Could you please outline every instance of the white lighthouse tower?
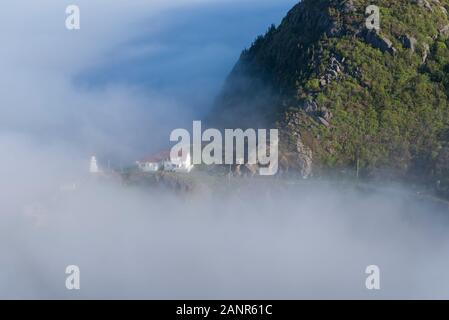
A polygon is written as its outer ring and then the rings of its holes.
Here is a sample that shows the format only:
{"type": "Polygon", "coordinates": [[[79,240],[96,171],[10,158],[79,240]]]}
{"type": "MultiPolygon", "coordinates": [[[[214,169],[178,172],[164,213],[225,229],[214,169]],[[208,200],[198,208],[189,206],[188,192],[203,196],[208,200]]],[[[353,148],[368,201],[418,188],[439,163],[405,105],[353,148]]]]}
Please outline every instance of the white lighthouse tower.
{"type": "Polygon", "coordinates": [[[98,174],[100,171],[98,166],[96,157],[94,156],[92,156],[90,162],[89,172],[92,174],[98,174]]]}

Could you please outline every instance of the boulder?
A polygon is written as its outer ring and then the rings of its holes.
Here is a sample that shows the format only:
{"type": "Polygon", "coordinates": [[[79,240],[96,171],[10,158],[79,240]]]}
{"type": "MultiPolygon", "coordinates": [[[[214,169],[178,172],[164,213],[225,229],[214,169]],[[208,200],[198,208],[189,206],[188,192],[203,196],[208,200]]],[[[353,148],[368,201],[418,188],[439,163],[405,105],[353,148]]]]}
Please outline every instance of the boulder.
{"type": "Polygon", "coordinates": [[[318,104],[314,101],[306,101],[303,106],[303,110],[308,113],[313,113],[317,111],[318,109],[318,104]]]}
{"type": "Polygon", "coordinates": [[[333,118],[333,116],[331,112],[328,108],[324,107],[321,107],[320,116],[321,117],[328,122],[333,118]]]}
{"type": "Polygon", "coordinates": [[[330,127],[330,123],[328,121],[321,117],[318,117],[318,119],[322,125],[327,126],[325,127],[330,127]]]}

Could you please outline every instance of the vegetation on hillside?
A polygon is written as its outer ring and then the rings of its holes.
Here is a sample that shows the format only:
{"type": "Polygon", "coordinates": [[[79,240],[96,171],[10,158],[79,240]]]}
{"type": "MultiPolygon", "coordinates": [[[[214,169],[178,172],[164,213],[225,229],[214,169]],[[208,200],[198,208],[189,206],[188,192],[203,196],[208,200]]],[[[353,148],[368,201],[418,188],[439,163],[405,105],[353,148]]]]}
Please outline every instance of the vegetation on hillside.
{"type": "Polygon", "coordinates": [[[410,179],[418,178],[434,185],[443,191],[449,187],[449,27],[449,0],[379,0],[375,1],[355,0],[303,0],[292,9],[278,27],[271,26],[265,35],[257,38],[251,47],[244,51],[229,78],[212,117],[219,121],[226,115],[232,115],[235,126],[258,126],[263,123],[277,125],[282,131],[283,167],[304,167],[303,157],[309,149],[313,155],[313,171],[315,175],[345,169],[362,177],[368,177],[380,172],[388,172],[389,176],[410,179]],[[366,6],[376,4],[381,12],[381,30],[376,34],[366,29],[366,6]]]}

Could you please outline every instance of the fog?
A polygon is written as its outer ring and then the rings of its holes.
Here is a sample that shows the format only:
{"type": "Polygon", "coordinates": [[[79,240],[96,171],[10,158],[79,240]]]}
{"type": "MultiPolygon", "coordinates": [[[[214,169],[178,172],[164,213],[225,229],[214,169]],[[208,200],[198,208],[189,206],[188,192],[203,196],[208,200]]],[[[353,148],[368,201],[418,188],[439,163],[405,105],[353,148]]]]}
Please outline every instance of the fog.
{"type": "MultiPolygon", "coordinates": [[[[67,164],[67,157],[50,148],[35,149],[24,143],[23,149],[10,149],[19,159],[3,158],[2,169],[9,160],[9,171],[15,171],[14,180],[2,180],[2,212],[0,220],[0,298],[52,298],[75,299],[81,298],[224,299],[364,298],[447,298],[449,260],[447,256],[449,242],[447,206],[420,199],[405,189],[388,187],[365,191],[324,181],[298,181],[296,185],[276,180],[258,179],[241,183],[239,188],[226,191],[203,189],[184,195],[161,190],[122,186],[119,181],[100,181],[80,171],[65,172],[62,163],[67,164]],[[368,291],[365,287],[365,267],[373,264],[379,266],[381,273],[381,291],[368,291]],[[65,267],[76,264],[80,269],[81,291],[68,291],[65,287],[65,267]],[[26,163],[31,154],[41,161],[39,173],[26,163]],[[54,175],[55,169],[64,174],[54,175]]],[[[4,168],[1,176],[11,176],[4,168]]],[[[73,159],[74,167],[82,163],[73,159]]]]}
{"type": "Polygon", "coordinates": [[[25,134],[38,142],[57,143],[66,148],[76,148],[86,156],[94,153],[116,163],[134,160],[138,157],[167,146],[169,134],[174,128],[191,126],[192,120],[201,118],[220,89],[226,76],[244,48],[272,22],[278,22],[294,1],[261,1],[249,0],[244,2],[216,0],[176,0],[172,1],[138,0],[126,5],[119,1],[85,0],[76,1],[81,11],[81,30],[71,32],[65,28],[65,9],[69,1],[44,0],[37,3],[27,0],[21,0],[1,7],[0,19],[5,27],[0,30],[3,48],[0,52],[0,95],[1,99],[0,130],[9,134],[25,134]]]}
{"type": "Polygon", "coordinates": [[[122,186],[119,180],[98,181],[88,174],[89,157],[96,153],[102,166],[127,166],[142,156],[168,146],[170,131],[179,127],[190,128],[193,119],[199,119],[205,114],[243,48],[272,23],[277,23],[295,1],[135,0],[126,5],[118,1],[76,1],[81,10],[81,31],[71,32],[65,29],[65,7],[73,2],[44,0],[38,3],[21,0],[4,6],[0,9],[2,48],[0,52],[0,255],[0,298],[14,299],[145,298],[195,299],[230,298],[234,299],[305,298],[447,298],[449,290],[448,228],[447,205],[419,199],[404,187],[383,187],[365,192],[326,181],[297,181],[295,185],[280,181],[258,179],[227,191],[202,188],[187,196],[169,192],[122,186]],[[365,287],[367,265],[379,265],[381,273],[381,291],[368,291],[365,287]],[[69,291],[65,286],[67,265],[78,265],[81,272],[81,290],[69,291]]]}

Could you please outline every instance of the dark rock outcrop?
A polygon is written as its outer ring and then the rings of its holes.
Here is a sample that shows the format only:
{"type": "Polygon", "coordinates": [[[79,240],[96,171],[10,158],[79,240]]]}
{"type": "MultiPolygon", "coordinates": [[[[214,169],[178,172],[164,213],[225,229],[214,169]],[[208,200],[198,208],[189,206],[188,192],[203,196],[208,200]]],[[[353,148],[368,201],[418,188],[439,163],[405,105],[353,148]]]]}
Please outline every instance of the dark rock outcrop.
{"type": "Polygon", "coordinates": [[[415,53],[417,42],[416,38],[406,35],[404,36],[402,36],[401,39],[400,39],[403,45],[406,49],[410,49],[413,53],[414,51],[415,53]]]}
{"type": "Polygon", "coordinates": [[[365,40],[374,47],[381,50],[383,52],[389,52],[390,54],[394,54],[398,51],[393,46],[393,45],[392,41],[385,37],[380,35],[379,33],[373,30],[370,31],[367,31],[365,35],[365,40]]]}

